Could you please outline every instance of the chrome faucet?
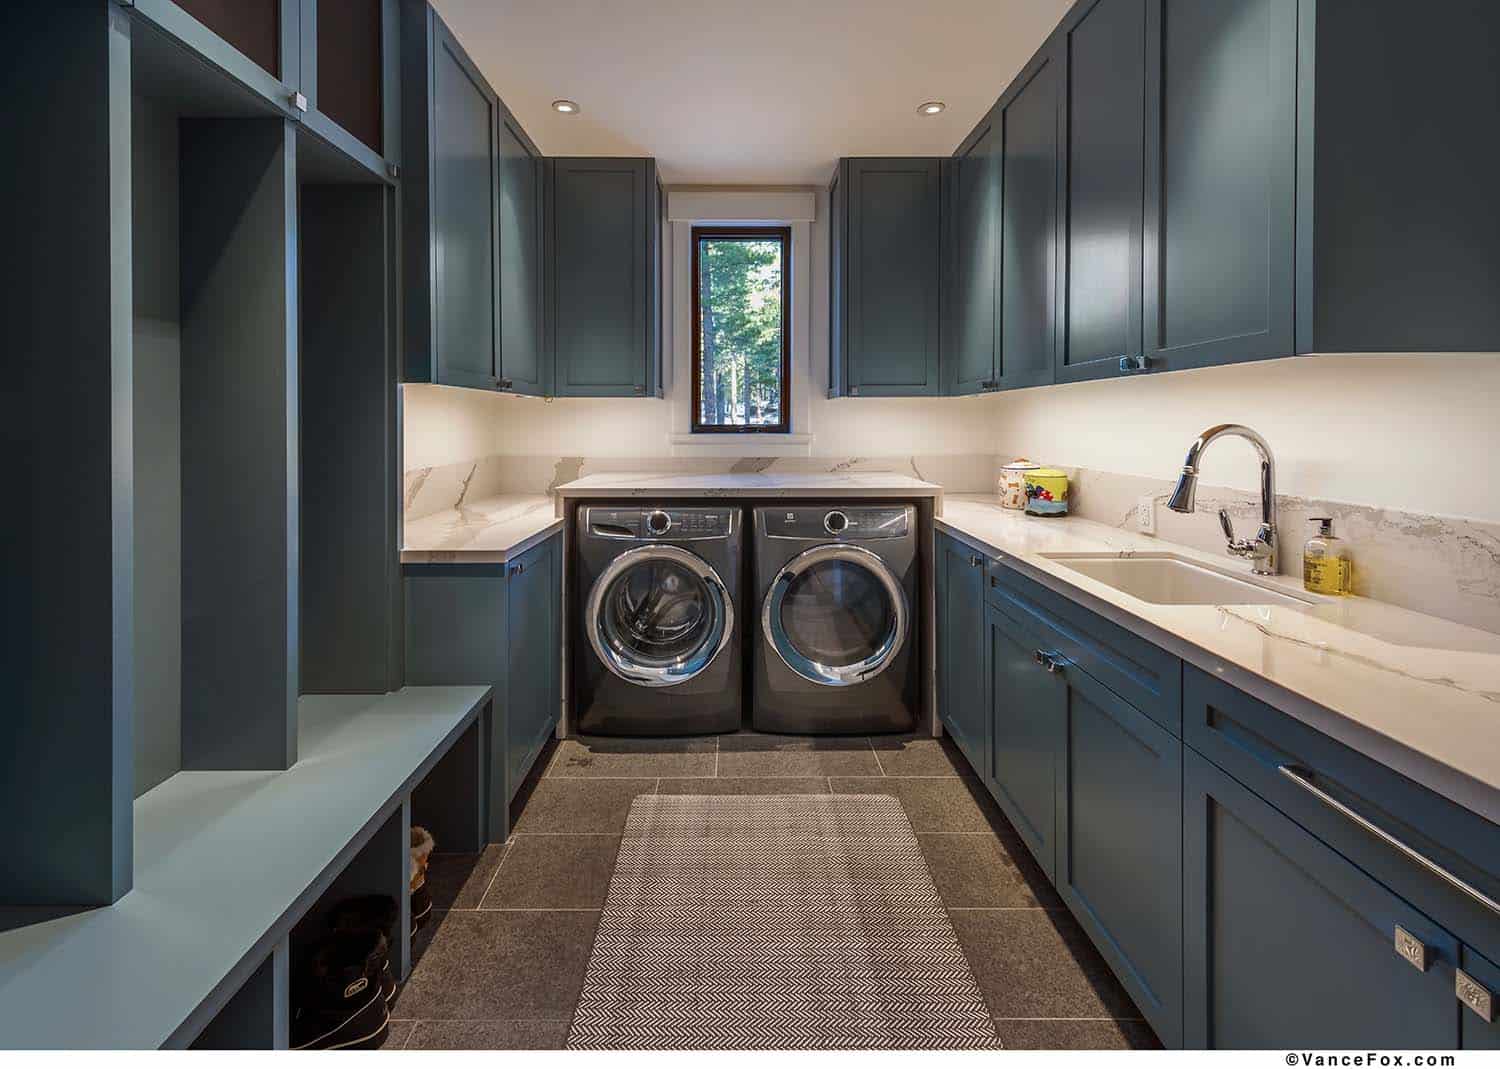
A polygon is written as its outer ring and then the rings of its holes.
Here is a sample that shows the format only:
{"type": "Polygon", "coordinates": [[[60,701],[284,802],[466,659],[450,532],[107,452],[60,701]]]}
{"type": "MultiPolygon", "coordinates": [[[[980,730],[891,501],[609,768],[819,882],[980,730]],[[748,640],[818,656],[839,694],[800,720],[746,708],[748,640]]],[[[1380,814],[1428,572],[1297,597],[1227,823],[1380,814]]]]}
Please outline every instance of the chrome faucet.
{"type": "Polygon", "coordinates": [[[1203,453],[1210,443],[1223,436],[1237,436],[1248,440],[1258,452],[1261,464],[1261,524],[1253,539],[1237,539],[1228,511],[1220,508],[1218,516],[1228,544],[1227,550],[1230,555],[1250,559],[1254,574],[1277,575],[1277,540],[1274,461],[1269,445],[1258,433],[1246,426],[1235,424],[1222,424],[1210,428],[1201,434],[1189,449],[1178,483],[1167,506],[1177,512],[1187,514],[1194,513],[1200,461],[1203,453]]]}

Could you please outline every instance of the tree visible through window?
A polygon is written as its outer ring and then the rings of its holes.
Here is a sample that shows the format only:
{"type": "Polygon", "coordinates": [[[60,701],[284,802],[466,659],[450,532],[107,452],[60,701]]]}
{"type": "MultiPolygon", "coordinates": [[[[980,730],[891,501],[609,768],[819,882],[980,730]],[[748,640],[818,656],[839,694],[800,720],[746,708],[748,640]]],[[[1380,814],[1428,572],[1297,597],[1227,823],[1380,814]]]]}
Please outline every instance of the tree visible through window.
{"type": "Polygon", "coordinates": [[[694,227],[693,232],[693,432],[788,432],[789,428],[788,261],[790,229],[781,227],[694,227]]]}

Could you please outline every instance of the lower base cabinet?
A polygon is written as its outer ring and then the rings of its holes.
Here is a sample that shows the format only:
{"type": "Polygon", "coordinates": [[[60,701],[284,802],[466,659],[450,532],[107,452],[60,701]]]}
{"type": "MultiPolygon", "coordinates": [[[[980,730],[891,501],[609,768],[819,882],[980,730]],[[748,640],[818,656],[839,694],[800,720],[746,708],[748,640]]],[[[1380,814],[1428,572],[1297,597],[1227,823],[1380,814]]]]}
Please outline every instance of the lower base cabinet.
{"type": "Polygon", "coordinates": [[[988,607],[988,652],[993,774],[986,778],[991,793],[1050,879],[1056,880],[1056,835],[1059,788],[1058,775],[1065,739],[1066,686],[1060,675],[1040,660],[1040,644],[1028,629],[994,606],[988,607]]]}
{"type": "Polygon", "coordinates": [[[1058,779],[1056,887],[1166,1047],[1183,1045],[1182,899],[1182,778],[1183,742],[1080,669],[1067,664],[1058,671],[1066,686],[1063,741],[1058,779]]]}
{"type": "Polygon", "coordinates": [[[504,842],[509,836],[509,806],[557,724],[561,702],[561,536],[560,532],[505,564],[426,564],[405,566],[407,683],[429,685],[486,684],[493,688],[494,700],[486,753],[486,806],[489,842],[504,842]]]}
{"type": "Polygon", "coordinates": [[[1186,1046],[1193,1048],[1448,1049],[1458,1044],[1461,1008],[1453,991],[1459,948],[1454,937],[1191,749],[1185,760],[1184,789],[1186,1046]],[[1398,947],[1425,961],[1425,968],[1414,964],[1398,947]]]}
{"type": "Polygon", "coordinates": [[[1493,826],[1310,728],[981,553],[988,577],[976,595],[969,548],[943,533],[938,536],[938,687],[940,716],[1014,828],[1165,1046],[1195,1049],[1500,1049],[1499,911],[1486,911],[1500,866],[1493,826]],[[1359,809],[1481,890],[1468,898],[1290,783],[1283,766],[1359,809]],[[976,727],[975,703],[988,721],[976,727]]]}

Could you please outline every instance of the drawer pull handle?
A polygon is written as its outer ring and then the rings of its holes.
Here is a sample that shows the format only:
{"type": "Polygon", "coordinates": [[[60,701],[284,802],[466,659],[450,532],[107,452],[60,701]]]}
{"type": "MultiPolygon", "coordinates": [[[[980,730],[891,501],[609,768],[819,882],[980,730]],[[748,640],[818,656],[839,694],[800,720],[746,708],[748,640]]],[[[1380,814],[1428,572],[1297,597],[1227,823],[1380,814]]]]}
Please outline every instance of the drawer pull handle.
{"type": "Polygon", "coordinates": [[[1405,960],[1420,972],[1426,972],[1430,963],[1430,949],[1418,938],[1401,926],[1397,924],[1394,929],[1394,947],[1399,956],[1405,960]]]}
{"type": "Polygon", "coordinates": [[[1455,969],[1455,992],[1457,999],[1488,1023],[1494,1020],[1492,993],[1485,987],[1462,969],[1455,969]]]}
{"type": "Polygon", "coordinates": [[[1313,784],[1308,771],[1296,766],[1283,764],[1278,766],[1279,772],[1325,805],[1339,813],[1381,841],[1495,914],[1500,916],[1500,903],[1430,859],[1423,854],[1342,803],[1313,784]]]}
{"type": "Polygon", "coordinates": [[[981,565],[982,561],[980,557],[976,555],[971,555],[968,560],[969,565],[972,567],[977,567],[981,565]]]}

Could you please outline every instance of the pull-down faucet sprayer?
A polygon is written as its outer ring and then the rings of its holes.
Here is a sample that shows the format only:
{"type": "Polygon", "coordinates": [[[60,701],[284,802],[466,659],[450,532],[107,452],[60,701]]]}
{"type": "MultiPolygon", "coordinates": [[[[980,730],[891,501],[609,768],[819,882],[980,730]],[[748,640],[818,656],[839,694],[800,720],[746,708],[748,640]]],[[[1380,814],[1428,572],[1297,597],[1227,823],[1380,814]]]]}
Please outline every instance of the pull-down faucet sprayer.
{"type": "Polygon", "coordinates": [[[1250,559],[1254,574],[1277,575],[1277,543],[1274,460],[1269,445],[1258,433],[1246,426],[1235,424],[1222,424],[1210,428],[1201,434],[1190,447],[1177,485],[1167,505],[1176,512],[1187,514],[1195,511],[1196,492],[1201,458],[1208,445],[1222,436],[1237,436],[1248,440],[1258,452],[1261,464],[1261,505],[1262,521],[1254,539],[1237,539],[1227,510],[1221,509],[1218,516],[1228,544],[1227,551],[1232,555],[1250,559]]]}

